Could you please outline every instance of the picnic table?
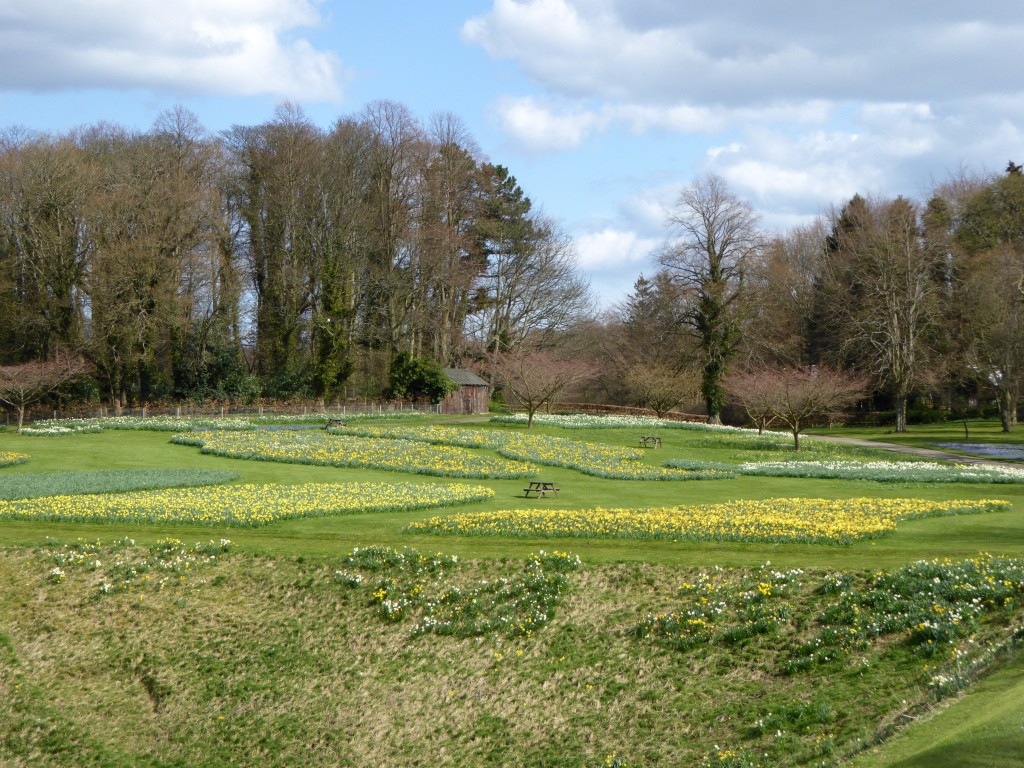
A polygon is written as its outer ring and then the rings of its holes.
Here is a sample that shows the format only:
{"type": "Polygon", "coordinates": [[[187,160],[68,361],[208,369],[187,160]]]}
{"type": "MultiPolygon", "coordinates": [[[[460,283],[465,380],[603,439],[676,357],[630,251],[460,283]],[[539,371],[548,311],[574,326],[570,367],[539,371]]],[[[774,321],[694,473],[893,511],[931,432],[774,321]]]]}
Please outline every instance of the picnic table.
{"type": "Polygon", "coordinates": [[[530,498],[530,493],[535,493],[538,498],[550,494],[558,495],[560,489],[556,487],[554,483],[549,481],[531,481],[524,490],[525,498],[530,498]]]}
{"type": "Polygon", "coordinates": [[[639,445],[643,448],[654,448],[661,447],[662,441],[660,437],[648,435],[639,437],[639,445]]]}

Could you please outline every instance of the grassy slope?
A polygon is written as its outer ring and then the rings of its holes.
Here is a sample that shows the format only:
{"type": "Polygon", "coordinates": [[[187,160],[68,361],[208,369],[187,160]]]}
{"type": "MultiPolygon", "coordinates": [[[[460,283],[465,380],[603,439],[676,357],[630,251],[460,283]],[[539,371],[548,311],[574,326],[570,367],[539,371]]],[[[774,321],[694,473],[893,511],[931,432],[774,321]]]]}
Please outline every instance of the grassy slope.
{"type": "Polygon", "coordinates": [[[973,687],[961,698],[883,745],[850,762],[850,768],[982,768],[1019,765],[1024,754],[1024,654],[1016,658],[973,687]]]}
{"type": "MultiPolygon", "coordinates": [[[[996,497],[1015,501],[1016,511],[1006,515],[989,515],[905,522],[894,536],[848,548],[748,545],[685,545],[645,542],[558,541],[558,546],[577,552],[591,563],[638,561],[671,566],[757,565],[769,560],[778,566],[866,569],[898,566],[915,559],[942,557],[970,557],[982,550],[1024,558],[1024,487],[1002,485],[902,486],[834,481],[805,481],[776,478],[738,478],[732,481],[683,483],[610,481],[590,478],[569,470],[543,469],[542,474],[557,481],[563,490],[560,499],[528,502],[530,506],[636,506],[778,496],[857,496],[861,495],[983,498],[996,497]]],[[[431,551],[439,549],[466,557],[500,558],[521,556],[553,543],[488,539],[443,539],[405,536],[399,532],[407,521],[423,516],[423,512],[290,522],[258,530],[169,527],[162,529],[127,526],[4,524],[0,531],[0,544],[35,544],[56,533],[64,541],[78,536],[111,540],[125,534],[147,542],[169,534],[190,541],[226,535],[247,551],[280,557],[300,557],[331,560],[357,545],[375,544],[412,545],[431,551]]],[[[28,464],[2,470],[4,474],[72,469],[150,467],[155,466],[224,469],[240,473],[239,482],[286,482],[409,479],[390,473],[250,462],[204,456],[192,448],[168,445],[167,433],[116,432],[63,438],[26,438],[0,433],[0,450],[15,450],[33,455],[28,464]]],[[[907,735],[888,743],[880,761],[863,765],[940,765],[918,745],[930,738],[928,728],[953,739],[949,754],[972,755],[983,749],[987,765],[1016,765],[996,744],[1020,744],[1019,724],[1024,718],[1024,679],[1018,662],[990,678],[946,714],[909,731],[907,735]],[[941,718],[951,718],[963,727],[954,732],[941,718]],[[980,696],[985,705],[974,704],[980,696]]],[[[487,718],[461,724],[463,735],[470,737],[480,729],[482,745],[500,744],[504,738],[522,738],[526,732],[509,724],[527,714],[526,722],[546,722],[552,714],[529,708],[528,699],[513,694],[504,705],[501,690],[519,689],[520,693],[544,697],[544,683],[528,683],[556,676],[586,690],[579,671],[550,668],[550,654],[527,676],[488,673],[493,647],[468,654],[469,641],[442,641],[440,656],[416,654],[406,659],[417,670],[392,693],[421,702],[416,706],[427,707],[423,692],[409,686],[426,685],[433,695],[472,698],[473,690],[444,693],[427,682],[440,672],[436,665],[460,656],[459,671],[448,671],[448,684],[473,687],[481,675],[498,686],[480,691],[488,698],[487,718]],[[529,711],[504,711],[509,707],[526,707],[529,711]]],[[[640,740],[654,738],[668,723],[650,709],[679,706],[673,698],[663,698],[663,684],[682,671],[661,666],[650,673],[663,683],[639,689],[640,699],[620,703],[608,692],[597,698],[596,708],[639,707],[632,715],[642,718],[632,726],[640,740]],[[642,701],[653,701],[657,706],[640,705],[642,701]]],[[[229,637],[246,628],[262,636],[288,636],[287,628],[298,619],[284,612],[272,620],[274,627],[257,627],[243,614],[253,597],[243,589],[232,595],[230,591],[211,602],[227,621],[229,637]]],[[[729,459],[730,455],[717,455],[711,440],[690,433],[664,430],[664,448],[649,455],[660,460],[675,457],[729,459]]],[[[382,661],[402,648],[370,628],[370,636],[379,638],[381,646],[363,650],[355,659],[339,659],[334,673],[372,658],[374,673],[389,679],[397,672],[382,661]]],[[[91,755],[102,755],[111,745],[92,745],[87,703],[80,702],[77,720],[61,732],[91,755]]],[[[521,497],[522,480],[489,483],[498,492],[495,500],[477,506],[485,510],[528,504],[521,497]]],[[[632,444],[636,436],[629,430],[598,432],[553,432],[573,438],[632,444]]],[[[603,749],[615,749],[616,739],[596,737],[596,744],[561,745],[573,755],[588,754],[599,763],[603,749]]],[[[609,657],[600,654],[624,654],[622,646],[596,642],[584,664],[605,665],[609,657]]],[[[592,630],[594,619],[568,623],[544,643],[570,645],[564,634],[592,630]]],[[[107,692],[102,698],[122,716],[139,703],[137,690],[121,705],[107,692]]],[[[123,620],[107,616],[105,641],[91,636],[89,646],[114,653],[109,644],[113,625],[123,620]]],[[[609,721],[576,711],[574,703],[571,714],[593,731],[606,727],[609,721]]],[[[154,648],[161,645],[157,638],[181,625],[178,617],[168,626],[158,622],[152,627],[154,648]]],[[[127,719],[132,728],[155,728],[160,739],[182,739],[154,724],[127,719]]],[[[331,619],[324,628],[352,641],[352,629],[331,619]]],[[[444,750],[438,734],[421,737],[424,750],[444,750]]],[[[378,696],[380,691],[368,683],[356,683],[357,698],[378,696]]],[[[140,755],[134,752],[129,760],[119,753],[96,763],[129,764],[140,755]]],[[[0,632],[0,657],[12,650],[11,640],[0,632]]],[[[188,737],[203,740],[211,737],[199,724],[189,723],[197,731],[188,737]]],[[[19,615],[19,604],[0,605],[5,616],[19,615]]],[[[613,675],[632,675],[631,670],[608,664],[613,675]]],[[[389,724],[399,735],[412,725],[406,722],[389,724]]],[[[351,670],[343,675],[345,690],[352,690],[351,670]]],[[[467,704],[456,708],[465,719],[473,712],[467,704]]],[[[633,766],[646,765],[641,754],[631,755],[633,766]]],[[[69,714],[41,711],[44,717],[63,718],[69,714]]],[[[60,689],[56,669],[49,693],[60,689]]],[[[611,579],[614,571],[600,572],[592,578],[611,579]]],[[[674,755],[681,760],[686,752],[682,742],[674,755]]],[[[282,595],[295,593],[285,584],[278,587],[282,595]]],[[[173,655],[176,651],[169,645],[158,653],[173,655]]],[[[375,738],[389,738],[386,727],[375,738]]],[[[96,663],[84,657],[79,662],[85,666],[96,663]]],[[[278,652],[251,648],[248,653],[278,652]]],[[[203,612],[201,600],[191,610],[203,612]]],[[[31,603],[44,598],[37,590],[31,603]]],[[[489,757],[479,756],[479,764],[487,764],[489,757]]],[[[686,695],[701,696],[699,687],[686,695]]],[[[45,700],[46,686],[37,691],[45,700]]],[[[29,711],[42,704],[29,702],[29,711]]],[[[628,712],[620,727],[631,721],[628,712]]],[[[59,623],[60,609],[51,620],[59,623]]],[[[952,432],[941,439],[957,439],[952,432]]],[[[583,765],[578,759],[565,765],[583,765]]],[[[189,620],[203,624],[194,614],[189,620]]],[[[244,685],[260,685],[249,679],[244,685]]],[[[371,750],[369,737],[364,749],[371,750]]],[[[258,706],[261,716],[270,717],[258,706]]],[[[4,579],[16,579],[8,572],[4,579]]],[[[406,764],[415,764],[410,755],[406,764]]]]}
{"type": "MultiPolygon", "coordinates": [[[[1019,654],[1012,662],[997,669],[960,699],[881,746],[850,763],[852,768],[945,768],[1019,764],[1024,753],[1024,658],[1019,654]]],[[[962,422],[910,426],[906,433],[898,434],[886,428],[839,428],[815,431],[821,434],[872,440],[925,448],[936,448],[937,444],[965,442],[1022,444],[1021,434],[1003,432],[998,421],[968,421],[966,434],[962,422]]],[[[1008,542],[1020,542],[1021,533],[1014,528],[1002,532],[1008,542]]]]}

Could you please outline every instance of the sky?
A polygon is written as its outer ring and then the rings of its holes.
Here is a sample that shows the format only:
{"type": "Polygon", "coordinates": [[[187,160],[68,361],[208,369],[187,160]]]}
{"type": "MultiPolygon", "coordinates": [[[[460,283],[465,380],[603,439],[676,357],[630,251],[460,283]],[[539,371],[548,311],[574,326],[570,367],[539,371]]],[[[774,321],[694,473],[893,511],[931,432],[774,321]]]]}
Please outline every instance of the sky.
{"type": "Polygon", "coordinates": [[[709,173],[721,176],[734,194],[754,206],[767,232],[783,232],[840,206],[854,195],[926,199],[933,187],[956,176],[1001,174],[1008,161],[1024,162],[1024,10],[1017,0],[850,0],[732,0],[716,3],[679,0],[188,0],[0,0],[0,129],[17,127],[56,134],[105,121],[144,131],[165,111],[181,106],[193,112],[210,133],[269,121],[283,101],[299,105],[313,122],[327,129],[340,117],[355,116],[374,100],[398,101],[425,123],[438,112],[456,115],[479,144],[483,159],[508,167],[532,201],[570,237],[600,306],[607,308],[627,297],[638,277],[657,271],[657,254],[670,234],[666,222],[683,188],[709,173]]]}

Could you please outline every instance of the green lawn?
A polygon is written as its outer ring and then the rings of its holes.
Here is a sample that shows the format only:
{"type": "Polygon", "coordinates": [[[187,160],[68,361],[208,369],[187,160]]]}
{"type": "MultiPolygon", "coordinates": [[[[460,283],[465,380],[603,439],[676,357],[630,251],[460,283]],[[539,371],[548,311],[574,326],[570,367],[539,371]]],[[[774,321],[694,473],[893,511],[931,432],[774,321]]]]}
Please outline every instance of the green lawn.
{"type": "MultiPolygon", "coordinates": [[[[0,522],[0,702],[0,724],[9,719],[9,739],[0,738],[0,765],[190,765],[201,758],[211,764],[464,765],[608,765],[617,757],[629,765],[836,765],[898,723],[912,723],[854,766],[1017,765],[1024,709],[1024,679],[1018,655],[934,713],[925,680],[945,664],[890,647],[867,650],[813,672],[782,674],[788,641],[806,637],[826,599],[815,588],[828,573],[894,571],[917,560],[974,558],[980,553],[1024,559],[1024,485],[887,483],[741,476],[727,480],[671,481],[604,480],[569,469],[541,467],[541,476],[562,488],[559,498],[523,499],[524,480],[481,480],[496,496],[458,510],[667,506],[779,497],[842,498],[1007,499],[1014,511],[905,521],[891,535],[847,546],[578,539],[538,540],[410,535],[402,529],[431,512],[399,512],[290,520],[261,528],[0,522]],[[339,588],[336,574],[353,548],[378,545],[457,555],[461,565],[445,577],[389,576],[395,601],[430,593],[516,578],[523,561],[538,550],[568,550],[582,558],[547,626],[528,635],[426,636],[410,639],[411,619],[392,625],[376,617],[371,588],[339,588]],[[679,586],[716,567],[739,567],[737,579],[770,561],[772,567],[806,572],[791,598],[784,632],[677,651],[639,640],[628,631],[648,613],[676,609],[679,586]],[[147,546],[170,536],[189,544],[225,538],[234,542],[224,561],[181,572],[181,585],[153,592],[150,583],[99,599],[88,567],[69,570],[66,581],[47,584],[49,540],[102,539],[107,545],[125,536],[147,546]],[[111,740],[109,722],[127,738],[111,740]]],[[[29,462],[0,470],[7,482],[19,475],[109,469],[191,469],[236,473],[235,483],[446,482],[402,473],[221,458],[170,442],[167,432],[113,431],[62,437],[29,437],[0,432],[0,449],[31,455],[29,462]]],[[[658,429],[664,445],[645,454],[652,465],[674,458],[731,461],[786,458],[790,452],[748,437],[731,439],[677,429],[658,429]]],[[[538,431],[571,439],[634,447],[640,429],[566,430],[540,427],[538,431]]],[[[990,642],[1021,624],[1021,613],[979,629],[978,642],[990,642]]],[[[870,455],[807,441],[804,459],[870,455]]],[[[922,444],[963,438],[949,425],[908,436],[922,444]]],[[[882,430],[830,433],[890,440],[882,430]]],[[[971,439],[995,442],[981,424],[971,426],[971,439]]]]}

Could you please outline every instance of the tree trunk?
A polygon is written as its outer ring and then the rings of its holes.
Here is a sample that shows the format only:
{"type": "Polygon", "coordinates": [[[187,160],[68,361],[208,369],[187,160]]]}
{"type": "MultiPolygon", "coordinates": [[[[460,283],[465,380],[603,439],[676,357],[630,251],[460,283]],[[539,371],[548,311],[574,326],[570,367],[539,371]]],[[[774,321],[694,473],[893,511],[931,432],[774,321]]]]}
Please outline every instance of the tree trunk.
{"type": "Polygon", "coordinates": [[[18,420],[16,433],[20,434],[23,426],[25,411],[25,405],[21,403],[18,407],[18,420]]]}
{"type": "Polygon", "coordinates": [[[1000,389],[998,393],[997,400],[1002,428],[1003,433],[1011,433],[1017,422],[1016,414],[1017,398],[1014,393],[1008,389],[1000,389]]]}
{"type": "Polygon", "coordinates": [[[794,451],[799,453],[800,449],[800,431],[798,427],[793,429],[794,445],[794,451]]]}
{"type": "Polygon", "coordinates": [[[905,433],[907,428],[906,414],[907,408],[907,398],[903,396],[896,399],[896,427],[895,431],[898,433],[905,433]]]}

